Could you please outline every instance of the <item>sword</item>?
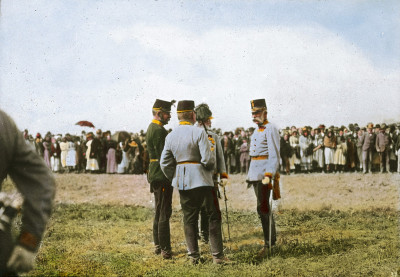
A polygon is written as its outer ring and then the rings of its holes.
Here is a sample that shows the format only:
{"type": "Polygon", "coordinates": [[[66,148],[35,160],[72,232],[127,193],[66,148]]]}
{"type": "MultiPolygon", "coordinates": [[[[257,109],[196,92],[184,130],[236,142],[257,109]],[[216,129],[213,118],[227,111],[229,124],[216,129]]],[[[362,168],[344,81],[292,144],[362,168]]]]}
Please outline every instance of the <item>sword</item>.
{"type": "Polygon", "coordinates": [[[230,239],[230,227],[229,220],[228,211],[227,204],[228,198],[227,200],[225,187],[224,185],[223,190],[224,196],[225,208],[226,214],[226,218],[228,229],[228,242],[230,239]]]}
{"type": "Polygon", "coordinates": [[[272,254],[272,246],[271,242],[272,234],[272,192],[273,192],[271,188],[268,201],[269,203],[269,240],[268,245],[269,243],[269,248],[268,253],[270,258],[272,254]]]}

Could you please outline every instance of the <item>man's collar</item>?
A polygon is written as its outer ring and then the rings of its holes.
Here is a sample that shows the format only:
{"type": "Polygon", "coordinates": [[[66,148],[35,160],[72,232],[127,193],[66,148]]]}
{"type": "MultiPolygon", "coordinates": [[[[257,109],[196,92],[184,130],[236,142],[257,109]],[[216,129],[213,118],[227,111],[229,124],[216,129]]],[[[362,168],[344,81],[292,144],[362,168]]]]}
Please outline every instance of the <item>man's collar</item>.
{"type": "Polygon", "coordinates": [[[158,125],[163,126],[164,125],[161,121],[154,119],[153,118],[152,123],[154,123],[158,125]]]}

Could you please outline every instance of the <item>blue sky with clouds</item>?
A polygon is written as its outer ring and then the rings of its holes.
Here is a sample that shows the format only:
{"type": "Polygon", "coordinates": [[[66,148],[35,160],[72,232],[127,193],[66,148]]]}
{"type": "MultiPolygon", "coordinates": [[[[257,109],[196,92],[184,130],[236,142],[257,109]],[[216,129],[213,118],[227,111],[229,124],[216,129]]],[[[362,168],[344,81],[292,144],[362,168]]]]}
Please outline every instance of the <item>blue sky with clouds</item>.
{"type": "MultiPolygon", "coordinates": [[[[320,123],[339,125],[355,122],[361,123],[400,120],[400,1],[115,1],[20,1],[2,0],[0,26],[1,57],[0,62],[0,103],[2,108],[12,115],[21,129],[27,128],[32,131],[61,133],[82,131],[74,123],[80,120],[89,120],[101,129],[137,131],[146,129],[151,117],[151,107],[156,98],[167,100],[193,99],[196,103],[207,102],[214,112],[214,126],[228,131],[238,126],[252,127],[249,100],[266,97],[270,119],[280,127],[291,125],[316,125],[320,123]]],[[[177,123],[175,114],[168,127],[173,128],[177,123]]]]}

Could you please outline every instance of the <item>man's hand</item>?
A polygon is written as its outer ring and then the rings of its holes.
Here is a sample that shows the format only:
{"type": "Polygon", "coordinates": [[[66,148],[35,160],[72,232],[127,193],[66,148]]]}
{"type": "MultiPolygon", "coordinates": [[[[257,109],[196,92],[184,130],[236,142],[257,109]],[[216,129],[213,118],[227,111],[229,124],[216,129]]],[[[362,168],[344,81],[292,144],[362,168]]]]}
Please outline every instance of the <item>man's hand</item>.
{"type": "Polygon", "coordinates": [[[228,179],[229,178],[227,173],[223,172],[225,173],[221,173],[220,176],[221,179],[219,184],[220,184],[221,187],[224,187],[230,183],[228,179]]]}
{"type": "Polygon", "coordinates": [[[220,184],[221,187],[224,187],[228,185],[229,184],[229,180],[227,179],[221,179],[219,184],[220,184]]]}
{"type": "Polygon", "coordinates": [[[7,264],[8,269],[14,272],[20,273],[27,272],[31,271],[33,269],[36,255],[36,253],[29,250],[19,245],[17,245],[14,249],[9,260],[7,264]]]}
{"type": "Polygon", "coordinates": [[[265,172],[264,178],[262,180],[262,184],[267,185],[271,183],[272,175],[272,174],[267,172],[266,174],[265,172]]]}

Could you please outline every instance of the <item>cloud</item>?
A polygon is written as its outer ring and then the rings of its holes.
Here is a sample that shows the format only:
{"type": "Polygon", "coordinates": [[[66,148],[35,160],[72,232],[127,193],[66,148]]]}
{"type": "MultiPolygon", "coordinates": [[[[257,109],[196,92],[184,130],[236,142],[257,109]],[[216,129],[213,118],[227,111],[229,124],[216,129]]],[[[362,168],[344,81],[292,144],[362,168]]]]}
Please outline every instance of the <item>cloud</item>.
{"type": "MultiPolygon", "coordinates": [[[[361,124],[399,117],[400,72],[385,73],[374,67],[366,52],[334,33],[318,25],[243,27],[215,27],[198,33],[183,26],[165,24],[151,25],[141,23],[125,27],[101,25],[75,26],[67,38],[75,37],[73,41],[64,41],[61,37],[57,43],[49,42],[50,48],[46,47],[46,41],[40,47],[42,55],[35,57],[31,51],[24,57],[22,45],[17,52],[10,51],[2,71],[2,91],[9,92],[1,95],[2,106],[15,117],[21,128],[66,133],[77,120],[89,120],[101,129],[138,131],[146,128],[151,119],[151,108],[156,98],[167,100],[194,99],[196,103],[207,102],[213,111],[214,127],[229,131],[239,126],[248,127],[253,125],[250,114],[250,99],[266,98],[269,112],[269,119],[281,127],[292,125],[316,125],[320,123],[339,125],[355,122],[361,124]],[[12,92],[18,95],[17,101],[12,92]]],[[[174,114],[173,119],[167,127],[172,128],[178,123],[174,114]]]]}
{"type": "Polygon", "coordinates": [[[218,121],[221,128],[233,129],[236,124],[249,124],[248,104],[251,99],[266,98],[269,104],[270,116],[281,124],[317,124],[322,121],[331,124],[344,124],[356,121],[361,123],[383,120],[386,116],[399,116],[399,107],[398,93],[400,85],[398,72],[385,74],[375,69],[363,51],[335,34],[319,26],[244,28],[217,28],[200,34],[192,33],[180,28],[164,26],[146,26],[141,24],[128,28],[118,30],[118,42],[133,40],[139,43],[145,52],[153,52],[161,58],[168,72],[161,71],[157,73],[167,76],[168,82],[184,83],[188,86],[183,90],[178,88],[175,94],[184,94],[186,89],[195,92],[195,99],[207,99],[215,110],[216,118],[224,118],[227,113],[229,118],[218,121]]]}

